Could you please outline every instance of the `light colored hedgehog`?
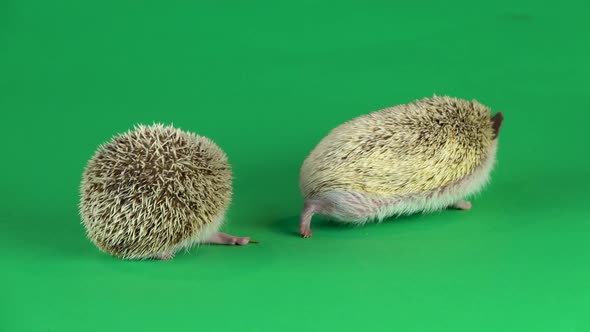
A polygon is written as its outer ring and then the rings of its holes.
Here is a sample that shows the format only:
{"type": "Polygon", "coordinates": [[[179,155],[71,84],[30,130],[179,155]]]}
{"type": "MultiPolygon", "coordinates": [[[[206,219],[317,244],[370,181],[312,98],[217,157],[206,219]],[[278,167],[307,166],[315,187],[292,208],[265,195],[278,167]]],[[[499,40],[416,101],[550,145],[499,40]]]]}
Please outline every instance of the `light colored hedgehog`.
{"type": "Polygon", "coordinates": [[[224,220],[224,215],[232,197],[232,173],[225,153],[208,138],[185,132],[170,126],[156,124],[151,126],[136,126],[134,130],[114,137],[110,142],[100,146],[85,168],[81,185],[80,213],[89,238],[101,251],[123,259],[171,259],[176,251],[200,243],[209,243],[234,245],[246,245],[250,239],[237,237],[218,232],[224,220]]]}
{"type": "Polygon", "coordinates": [[[354,119],[343,124],[331,131],[310,154],[303,163],[300,174],[300,189],[305,199],[299,229],[303,237],[311,237],[310,221],[313,215],[318,214],[343,222],[361,224],[373,220],[379,221],[391,216],[438,210],[450,207],[465,210],[471,209],[471,203],[463,200],[480,190],[487,183],[496,157],[497,139],[503,119],[502,113],[497,113],[492,117],[488,108],[476,101],[469,101],[448,97],[434,96],[411,103],[383,109],[354,119]]]}

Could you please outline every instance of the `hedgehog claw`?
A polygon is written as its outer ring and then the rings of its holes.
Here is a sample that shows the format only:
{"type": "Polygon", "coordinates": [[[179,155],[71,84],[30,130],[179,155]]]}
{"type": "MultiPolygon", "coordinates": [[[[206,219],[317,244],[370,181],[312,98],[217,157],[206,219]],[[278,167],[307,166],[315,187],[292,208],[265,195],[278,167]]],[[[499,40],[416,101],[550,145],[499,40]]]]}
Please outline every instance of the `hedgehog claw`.
{"type": "Polygon", "coordinates": [[[310,238],[312,236],[312,232],[310,227],[300,227],[300,233],[303,238],[310,238]]]}
{"type": "Polygon", "coordinates": [[[306,239],[311,237],[311,228],[308,226],[310,225],[300,225],[299,228],[299,235],[300,233],[302,237],[306,238],[306,239]]]}

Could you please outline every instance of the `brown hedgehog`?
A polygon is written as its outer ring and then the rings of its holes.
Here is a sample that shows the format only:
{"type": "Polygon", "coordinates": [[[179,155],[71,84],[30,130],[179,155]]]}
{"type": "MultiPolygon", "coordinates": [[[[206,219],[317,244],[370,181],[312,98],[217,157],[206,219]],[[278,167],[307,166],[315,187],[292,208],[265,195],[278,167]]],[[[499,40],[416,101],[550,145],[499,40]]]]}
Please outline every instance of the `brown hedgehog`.
{"type": "Polygon", "coordinates": [[[89,239],[103,252],[124,259],[171,259],[176,251],[200,243],[230,244],[246,245],[250,238],[241,238],[218,232],[224,220],[224,215],[232,198],[232,173],[225,153],[210,139],[167,126],[156,124],[151,126],[136,126],[134,130],[115,137],[109,142],[100,147],[85,168],[81,185],[80,213],[89,239]]]}
{"type": "Polygon", "coordinates": [[[300,174],[300,188],[305,200],[300,222],[300,232],[303,237],[311,237],[310,221],[313,215],[318,214],[343,222],[361,224],[373,220],[379,221],[391,216],[444,209],[450,207],[466,210],[471,209],[471,204],[463,199],[481,190],[487,182],[496,158],[497,139],[503,119],[502,113],[497,113],[492,117],[488,108],[476,101],[469,101],[448,97],[435,96],[407,104],[388,108],[358,117],[341,125],[330,132],[307,157],[302,166],[300,174]]]}

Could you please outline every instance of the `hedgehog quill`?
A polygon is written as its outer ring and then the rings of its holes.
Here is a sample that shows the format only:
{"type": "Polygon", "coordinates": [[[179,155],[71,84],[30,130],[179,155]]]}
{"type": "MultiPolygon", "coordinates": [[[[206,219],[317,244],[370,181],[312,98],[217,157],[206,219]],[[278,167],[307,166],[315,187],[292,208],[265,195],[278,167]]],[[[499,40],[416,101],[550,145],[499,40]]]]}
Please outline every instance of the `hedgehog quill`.
{"type": "Polygon", "coordinates": [[[370,221],[379,221],[392,216],[452,208],[468,210],[472,204],[465,199],[481,190],[489,182],[489,175],[496,161],[497,140],[504,115],[500,112],[492,116],[489,108],[476,101],[470,101],[444,96],[435,96],[406,104],[387,108],[355,118],[333,129],[312,151],[304,161],[300,173],[300,190],[304,198],[304,205],[300,219],[299,231],[302,237],[311,237],[312,233],[310,225],[313,215],[318,214],[337,221],[361,225],[370,221]]]}

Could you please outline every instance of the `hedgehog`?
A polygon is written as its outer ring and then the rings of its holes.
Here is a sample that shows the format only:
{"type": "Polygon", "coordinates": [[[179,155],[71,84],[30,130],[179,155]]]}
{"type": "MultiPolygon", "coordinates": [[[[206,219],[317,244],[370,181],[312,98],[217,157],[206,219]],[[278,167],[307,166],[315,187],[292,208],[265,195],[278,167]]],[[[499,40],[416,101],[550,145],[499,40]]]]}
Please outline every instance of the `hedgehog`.
{"type": "Polygon", "coordinates": [[[224,222],[224,216],[232,197],[232,173],[226,154],[210,139],[169,126],[155,124],[150,126],[136,125],[134,129],[113,137],[109,142],[101,145],[87,164],[84,170],[80,187],[80,215],[88,237],[101,251],[118,258],[131,260],[154,259],[164,260],[171,259],[178,250],[202,243],[233,245],[244,245],[250,242],[250,237],[237,237],[218,231],[224,222]]]}
{"type": "Polygon", "coordinates": [[[337,222],[360,225],[373,221],[380,222],[387,218],[422,212],[426,213],[450,208],[468,210],[473,206],[466,198],[481,191],[489,181],[490,173],[495,163],[498,137],[504,114],[499,112],[492,116],[489,108],[475,100],[471,101],[445,96],[432,96],[406,104],[383,109],[357,117],[333,129],[311,152],[304,161],[300,170],[299,188],[304,199],[304,203],[299,223],[299,231],[302,237],[309,238],[312,234],[310,225],[313,215],[317,214],[337,222]]]}

